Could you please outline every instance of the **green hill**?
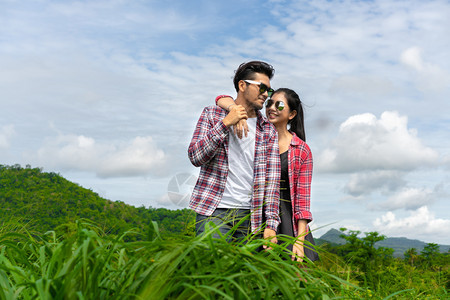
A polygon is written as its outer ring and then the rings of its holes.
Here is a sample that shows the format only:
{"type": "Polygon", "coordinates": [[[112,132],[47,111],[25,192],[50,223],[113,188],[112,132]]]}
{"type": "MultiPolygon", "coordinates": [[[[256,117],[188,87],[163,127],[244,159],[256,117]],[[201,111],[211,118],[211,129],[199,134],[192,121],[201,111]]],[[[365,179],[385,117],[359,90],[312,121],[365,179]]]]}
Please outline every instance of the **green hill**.
{"type": "MultiPolygon", "coordinates": [[[[377,242],[375,245],[376,248],[380,247],[384,247],[394,249],[394,253],[392,254],[396,257],[400,257],[403,256],[404,252],[411,248],[415,248],[419,252],[423,250],[427,243],[417,240],[408,239],[404,237],[396,238],[398,237],[387,237],[385,240],[377,242]]],[[[323,242],[327,242],[333,245],[342,245],[346,243],[345,239],[341,238],[342,232],[336,229],[330,229],[317,240],[319,240],[318,245],[325,243],[323,242]]],[[[450,245],[439,245],[441,253],[445,253],[450,249],[450,245]]]]}
{"type": "Polygon", "coordinates": [[[44,172],[39,168],[32,168],[28,166],[23,169],[20,165],[8,166],[0,165],[0,223],[15,222],[26,224],[28,228],[40,233],[44,233],[49,230],[53,230],[61,225],[75,222],[80,219],[88,219],[98,224],[108,233],[119,234],[134,228],[145,234],[149,234],[153,231],[152,221],[156,221],[161,231],[165,233],[180,233],[186,231],[194,218],[190,210],[186,209],[180,210],[170,210],[162,208],[158,209],[141,207],[137,208],[119,201],[112,201],[102,198],[96,193],[67,180],[58,174],[44,172]]]}
{"type": "Polygon", "coordinates": [[[325,242],[331,243],[333,245],[341,245],[347,243],[345,242],[347,241],[339,236],[343,233],[336,229],[331,229],[328,231],[319,238],[316,240],[320,241],[318,243],[319,245],[325,242]]]}

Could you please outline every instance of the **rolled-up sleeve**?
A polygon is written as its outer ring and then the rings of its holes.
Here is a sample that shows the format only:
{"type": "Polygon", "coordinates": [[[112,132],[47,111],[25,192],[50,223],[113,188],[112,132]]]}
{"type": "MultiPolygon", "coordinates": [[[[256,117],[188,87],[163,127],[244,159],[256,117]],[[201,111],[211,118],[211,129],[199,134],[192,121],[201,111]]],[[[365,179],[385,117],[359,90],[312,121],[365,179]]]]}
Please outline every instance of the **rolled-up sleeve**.
{"type": "Polygon", "coordinates": [[[294,216],[295,222],[303,218],[309,222],[313,220],[312,215],[310,209],[310,204],[311,186],[313,167],[313,159],[311,151],[308,146],[304,144],[301,150],[301,159],[298,161],[300,164],[299,168],[295,168],[298,170],[298,175],[296,184],[297,186],[295,195],[294,206],[294,216]]]}

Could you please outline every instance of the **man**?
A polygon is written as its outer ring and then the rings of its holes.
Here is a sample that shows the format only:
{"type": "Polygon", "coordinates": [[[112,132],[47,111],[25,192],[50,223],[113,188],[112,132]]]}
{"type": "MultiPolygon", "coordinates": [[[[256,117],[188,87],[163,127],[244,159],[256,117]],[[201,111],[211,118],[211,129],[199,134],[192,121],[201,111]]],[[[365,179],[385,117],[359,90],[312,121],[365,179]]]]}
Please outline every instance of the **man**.
{"type": "Polygon", "coordinates": [[[275,129],[259,111],[262,107],[267,97],[274,93],[270,86],[270,80],[273,76],[275,70],[269,64],[259,61],[252,61],[240,65],[235,74],[233,82],[237,93],[235,104],[228,112],[217,106],[209,106],[204,109],[199,119],[188,150],[189,157],[193,165],[201,168],[199,177],[191,197],[189,207],[197,213],[196,220],[196,230],[198,235],[204,231],[205,222],[211,221],[219,225],[222,234],[228,233],[235,223],[242,221],[237,231],[233,232],[233,238],[242,238],[251,232],[256,234],[261,228],[265,220],[264,238],[275,237],[275,233],[279,223],[279,190],[280,164],[277,134],[275,129]],[[249,126],[248,139],[238,139],[231,127],[236,124],[242,119],[246,119],[249,126]],[[250,214],[250,218],[244,217],[250,214]]]}

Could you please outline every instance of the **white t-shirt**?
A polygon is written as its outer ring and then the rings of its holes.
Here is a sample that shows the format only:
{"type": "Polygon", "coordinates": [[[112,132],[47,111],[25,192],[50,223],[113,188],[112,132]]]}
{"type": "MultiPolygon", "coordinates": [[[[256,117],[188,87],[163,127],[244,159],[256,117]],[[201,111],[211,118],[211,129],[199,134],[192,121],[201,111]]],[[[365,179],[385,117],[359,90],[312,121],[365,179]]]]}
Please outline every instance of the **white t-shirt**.
{"type": "Polygon", "coordinates": [[[218,206],[220,208],[231,208],[250,209],[253,191],[253,182],[255,143],[256,126],[257,118],[248,118],[247,121],[249,131],[247,137],[243,136],[241,140],[235,135],[233,130],[230,129],[229,137],[228,158],[228,175],[224,192],[221,201],[218,206]]]}

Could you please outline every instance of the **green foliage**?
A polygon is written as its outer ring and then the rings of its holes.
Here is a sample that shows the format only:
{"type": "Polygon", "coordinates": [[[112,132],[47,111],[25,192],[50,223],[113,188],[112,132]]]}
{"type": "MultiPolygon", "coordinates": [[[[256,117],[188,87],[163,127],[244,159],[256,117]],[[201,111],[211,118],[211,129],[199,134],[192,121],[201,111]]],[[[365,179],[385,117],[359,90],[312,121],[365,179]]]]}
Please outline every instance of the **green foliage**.
{"type": "Polygon", "coordinates": [[[424,264],[428,266],[434,267],[439,265],[439,259],[441,256],[438,245],[434,243],[428,243],[421,252],[421,256],[422,255],[424,260],[423,263],[424,264]]]}
{"type": "Polygon", "coordinates": [[[78,222],[76,233],[70,237],[59,241],[54,232],[50,232],[40,237],[35,237],[25,234],[8,233],[0,237],[0,275],[2,286],[0,298],[6,299],[118,299],[120,294],[127,295],[126,288],[132,284],[133,280],[134,270],[149,267],[144,263],[140,264],[136,259],[130,259],[129,253],[135,249],[123,246],[123,236],[118,238],[104,235],[100,229],[83,222],[78,222]]]}
{"type": "Polygon", "coordinates": [[[344,286],[349,292],[359,289],[334,276],[316,269],[311,264],[309,269],[299,268],[299,264],[282,258],[283,248],[273,244],[274,250],[267,252],[255,251],[265,242],[261,240],[248,240],[245,245],[241,243],[229,243],[224,239],[212,239],[212,230],[201,236],[185,241],[166,239],[156,234],[151,241],[125,242],[124,235],[116,237],[103,233],[101,229],[85,221],[81,221],[76,223],[76,232],[71,236],[58,240],[54,232],[50,232],[45,235],[34,237],[26,233],[9,232],[0,236],[0,299],[201,299],[293,299],[299,297],[303,299],[327,299],[334,298],[344,286]]]}
{"type": "MultiPolygon", "coordinates": [[[[418,240],[410,239],[403,237],[388,237],[375,243],[375,248],[382,247],[394,249],[393,257],[397,257],[402,258],[404,254],[408,249],[415,248],[418,252],[422,251],[427,244],[423,242],[418,240]]],[[[341,231],[334,229],[330,229],[318,239],[316,239],[316,244],[321,245],[328,242],[331,246],[342,245],[346,243],[346,240],[340,237],[343,233],[341,231]]],[[[439,245],[439,249],[441,253],[448,252],[450,245],[439,245]]]]}
{"type": "Polygon", "coordinates": [[[433,273],[439,275],[437,279],[439,285],[445,285],[446,289],[450,288],[450,253],[440,253],[438,244],[432,243],[428,243],[421,252],[419,256],[417,253],[416,249],[412,248],[405,252],[404,261],[413,269],[418,271],[416,273],[424,274],[429,273],[433,273]]]}
{"type": "Polygon", "coordinates": [[[124,239],[131,240],[140,239],[150,234],[153,229],[151,225],[152,221],[158,222],[161,232],[165,234],[182,234],[193,235],[192,225],[194,218],[192,211],[187,209],[175,210],[148,208],[141,207],[137,208],[118,201],[114,202],[103,198],[94,192],[69,181],[55,173],[47,173],[38,168],[27,167],[23,169],[20,165],[8,166],[0,165],[0,224],[4,224],[10,221],[19,221],[27,224],[28,229],[42,233],[51,230],[55,230],[57,234],[70,234],[75,228],[74,222],[79,219],[87,219],[96,223],[106,232],[110,234],[120,234],[132,229],[145,235],[128,234],[124,239]]]}
{"type": "MultiPolygon", "coordinates": [[[[342,234],[341,238],[345,239],[347,243],[338,247],[337,253],[345,259],[349,263],[356,268],[357,271],[361,273],[361,281],[367,286],[371,288],[375,288],[383,281],[384,271],[386,266],[390,265],[393,259],[392,255],[393,251],[392,249],[381,247],[375,249],[375,243],[385,239],[385,236],[380,235],[376,232],[372,232],[366,233],[364,238],[357,238],[361,231],[350,231],[346,234],[342,234]]],[[[348,230],[344,228],[341,228],[342,233],[348,230]]]]}
{"type": "Polygon", "coordinates": [[[54,232],[38,235],[31,235],[21,226],[10,226],[7,231],[0,231],[0,299],[217,299],[421,299],[444,299],[448,297],[442,273],[425,270],[418,271],[398,258],[390,263],[383,274],[385,278],[377,287],[359,286],[359,271],[335,254],[321,252],[321,261],[314,263],[300,263],[290,260],[285,248],[276,244],[269,244],[273,249],[269,251],[257,251],[266,241],[249,237],[248,240],[228,243],[225,237],[216,240],[211,237],[218,230],[212,226],[204,235],[187,239],[159,235],[156,221],[151,224],[154,228],[152,237],[146,241],[126,241],[126,235],[136,233],[128,232],[120,236],[107,234],[87,220],[81,220],[75,223],[75,229],[72,235],[58,238],[54,232]]]}
{"type": "Polygon", "coordinates": [[[419,258],[419,256],[416,249],[415,248],[411,248],[404,252],[404,258],[405,262],[409,264],[410,266],[414,266],[417,261],[419,258]]]}
{"type": "Polygon", "coordinates": [[[325,244],[323,249],[328,249],[329,253],[322,253],[319,267],[358,285],[366,288],[360,298],[371,298],[375,295],[380,298],[389,297],[404,299],[418,299],[422,298],[446,299],[449,280],[450,255],[436,253],[436,247],[428,247],[426,253],[431,256],[436,256],[440,259],[437,262],[438,268],[422,263],[425,259],[423,255],[418,255],[416,249],[411,249],[405,252],[405,259],[396,258],[392,257],[392,249],[381,247],[377,248],[373,245],[385,237],[375,232],[365,233],[365,237],[359,238],[360,231],[348,231],[343,227],[340,231],[348,233],[340,235],[348,242],[344,245],[332,246],[325,244]]]}

